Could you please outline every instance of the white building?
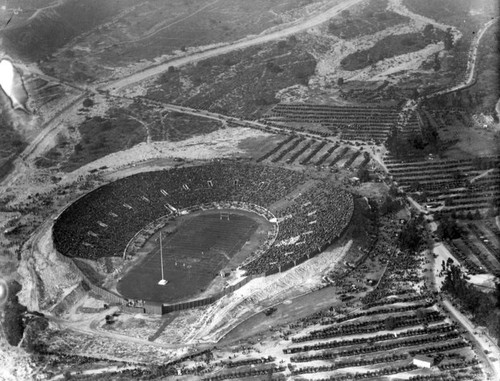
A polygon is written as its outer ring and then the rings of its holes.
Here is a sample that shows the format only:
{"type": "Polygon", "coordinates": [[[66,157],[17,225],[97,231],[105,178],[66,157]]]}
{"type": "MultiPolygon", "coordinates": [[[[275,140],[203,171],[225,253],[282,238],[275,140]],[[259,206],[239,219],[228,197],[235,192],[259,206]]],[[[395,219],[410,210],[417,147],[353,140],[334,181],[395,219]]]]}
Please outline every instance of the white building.
{"type": "Polygon", "coordinates": [[[433,358],[422,355],[416,355],[413,359],[412,363],[417,366],[423,368],[431,368],[433,364],[433,358]]]}

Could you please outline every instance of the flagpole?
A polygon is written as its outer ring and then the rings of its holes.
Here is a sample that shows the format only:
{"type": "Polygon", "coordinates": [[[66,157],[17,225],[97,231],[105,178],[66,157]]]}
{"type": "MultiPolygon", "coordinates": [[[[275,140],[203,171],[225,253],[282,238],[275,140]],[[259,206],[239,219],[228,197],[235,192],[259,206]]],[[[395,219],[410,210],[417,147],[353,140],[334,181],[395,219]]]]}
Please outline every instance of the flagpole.
{"type": "Polygon", "coordinates": [[[162,247],[162,234],[160,230],[160,251],[161,261],[161,265],[162,281],[164,278],[164,273],[163,264],[162,247]]]}
{"type": "Polygon", "coordinates": [[[160,285],[165,285],[169,282],[164,279],[164,274],[162,248],[162,235],[160,230],[160,253],[161,265],[161,269],[162,279],[157,283],[160,285]]]}

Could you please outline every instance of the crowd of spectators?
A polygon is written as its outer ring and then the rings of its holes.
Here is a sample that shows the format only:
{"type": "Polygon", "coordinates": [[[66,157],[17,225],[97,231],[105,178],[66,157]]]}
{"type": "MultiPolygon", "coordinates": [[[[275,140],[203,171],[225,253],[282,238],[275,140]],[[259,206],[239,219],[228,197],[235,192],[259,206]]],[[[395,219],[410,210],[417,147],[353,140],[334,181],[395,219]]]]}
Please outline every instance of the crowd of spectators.
{"type": "MultiPolygon", "coordinates": [[[[98,260],[103,257],[122,256],[127,244],[139,230],[155,219],[197,205],[213,203],[238,202],[258,205],[265,208],[282,199],[294,189],[307,180],[304,174],[282,168],[258,165],[239,161],[213,161],[206,165],[182,167],[168,170],[140,173],[105,185],[80,198],[61,213],[54,225],[53,238],[57,250],[67,256],[98,260]]],[[[275,244],[262,256],[245,266],[249,274],[265,273],[272,266],[276,267],[318,252],[339,235],[350,220],[353,210],[352,195],[330,185],[323,184],[296,198],[280,215],[289,217],[281,220],[278,225],[279,231],[275,244]],[[276,244],[300,235],[300,240],[292,245],[276,244]]]]}
{"type": "Polygon", "coordinates": [[[329,184],[323,183],[300,195],[277,214],[279,231],[274,244],[268,251],[258,258],[245,266],[248,274],[258,274],[266,271],[271,267],[282,267],[287,265],[291,266],[322,251],[340,235],[351,219],[354,208],[352,195],[329,184]]]}

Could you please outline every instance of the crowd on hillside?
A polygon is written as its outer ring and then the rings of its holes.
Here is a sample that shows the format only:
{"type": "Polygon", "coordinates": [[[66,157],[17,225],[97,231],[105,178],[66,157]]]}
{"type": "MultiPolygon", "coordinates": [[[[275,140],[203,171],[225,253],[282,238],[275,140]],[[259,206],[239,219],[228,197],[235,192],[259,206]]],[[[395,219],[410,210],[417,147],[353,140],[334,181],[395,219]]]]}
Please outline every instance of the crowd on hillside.
{"type": "MultiPolygon", "coordinates": [[[[58,218],[53,228],[53,237],[57,250],[68,256],[93,259],[112,256],[121,256],[127,244],[141,228],[159,217],[197,205],[218,202],[235,201],[259,205],[265,208],[282,199],[306,179],[302,173],[276,167],[263,166],[237,161],[214,161],[206,165],[185,167],[161,171],[141,173],[107,184],[84,196],[68,207],[58,218]]],[[[245,266],[250,274],[260,273],[317,252],[339,235],[350,219],[353,209],[352,195],[328,185],[321,185],[296,198],[287,209],[281,212],[281,216],[290,216],[279,223],[279,232],[274,246],[262,256],[245,266]],[[292,245],[276,244],[298,235],[301,239],[292,245]]]]}

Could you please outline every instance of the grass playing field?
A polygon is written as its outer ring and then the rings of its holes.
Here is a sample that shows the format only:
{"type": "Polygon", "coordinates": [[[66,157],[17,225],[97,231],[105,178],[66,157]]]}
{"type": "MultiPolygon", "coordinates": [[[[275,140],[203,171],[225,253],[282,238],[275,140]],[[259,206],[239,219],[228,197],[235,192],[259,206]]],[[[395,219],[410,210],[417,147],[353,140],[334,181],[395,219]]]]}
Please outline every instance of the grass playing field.
{"type": "Polygon", "coordinates": [[[163,259],[164,277],[169,283],[161,287],[158,282],[161,278],[161,267],[159,241],[155,242],[155,248],[137,265],[130,270],[118,283],[118,291],[125,297],[167,303],[171,303],[195,296],[207,287],[220,271],[251,237],[259,225],[256,220],[242,213],[231,211],[229,219],[221,219],[219,211],[211,210],[192,216],[180,217],[179,225],[173,233],[163,236],[163,259]]]}

